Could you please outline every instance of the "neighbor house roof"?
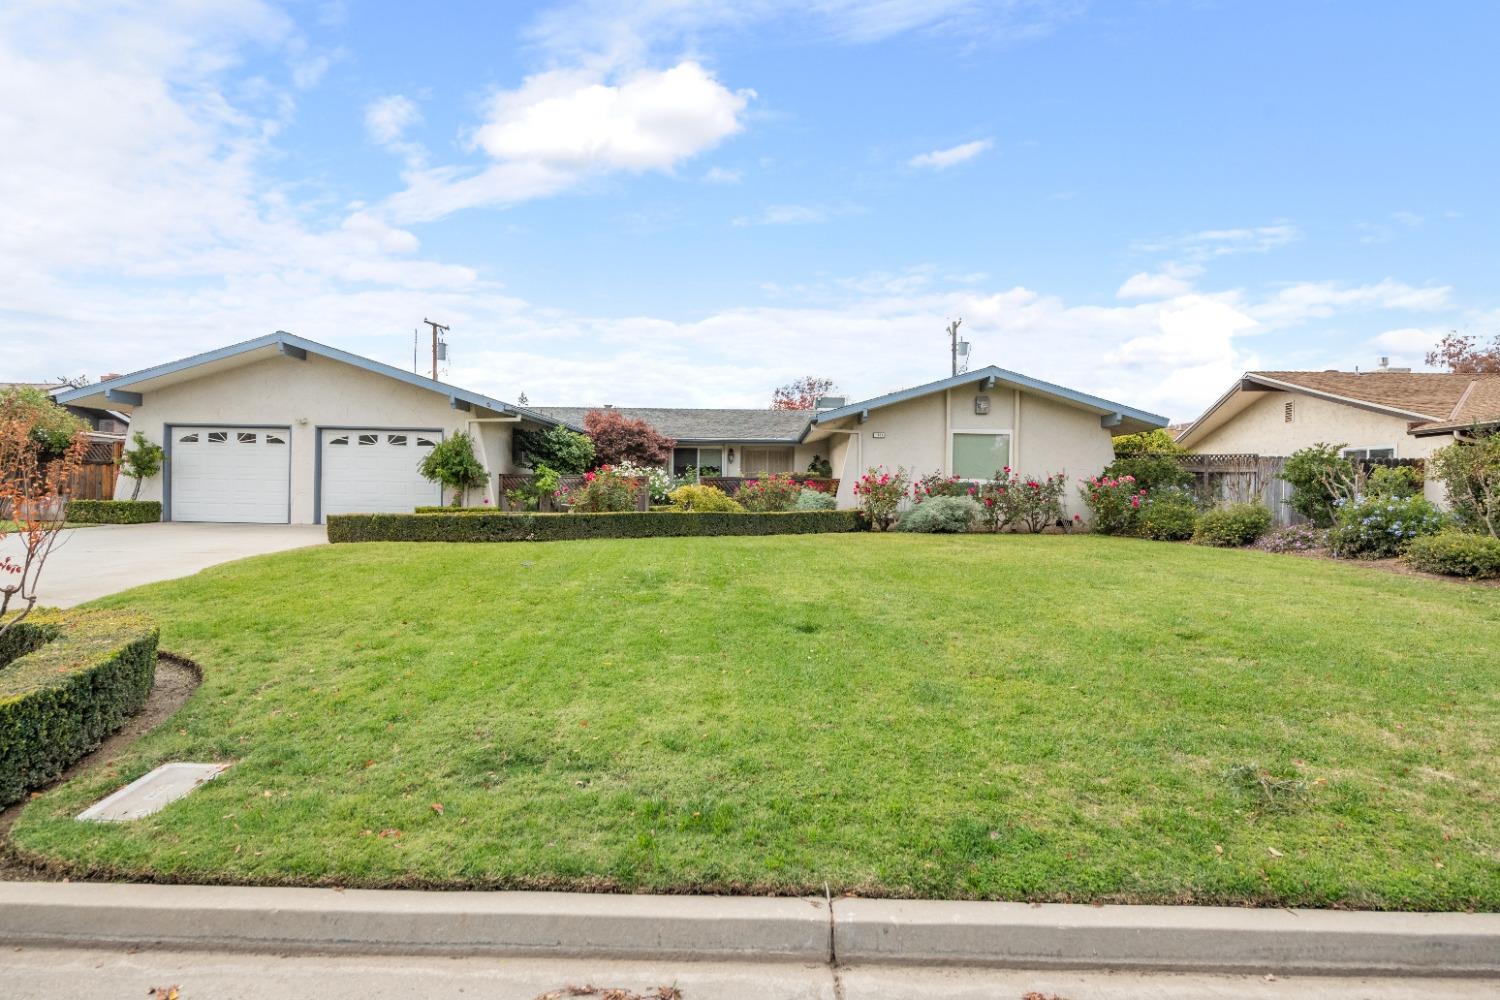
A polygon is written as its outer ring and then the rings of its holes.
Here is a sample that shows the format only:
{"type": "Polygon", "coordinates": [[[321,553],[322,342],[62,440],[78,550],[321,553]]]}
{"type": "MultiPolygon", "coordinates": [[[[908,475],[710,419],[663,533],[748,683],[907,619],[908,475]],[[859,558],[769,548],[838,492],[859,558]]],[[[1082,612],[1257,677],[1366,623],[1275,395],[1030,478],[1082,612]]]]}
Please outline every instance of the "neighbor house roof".
{"type": "MultiPolygon", "coordinates": [[[[804,410],[632,407],[610,407],[606,409],[632,419],[643,420],[662,434],[681,442],[766,443],[794,443],[800,440],[812,417],[812,411],[804,410]]],[[[572,426],[581,427],[588,413],[606,407],[543,406],[532,408],[537,412],[572,426]]]]}
{"type": "Polygon", "coordinates": [[[1418,435],[1452,432],[1472,425],[1500,421],[1500,374],[1481,374],[1393,371],[1377,369],[1368,372],[1318,371],[1267,371],[1247,372],[1196,420],[1175,436],[1178,444],[1190,444],[1193,437],[1217,428],[1248,406],[1259,392],[1298,392],[1339,403],[1407,419],[1409,432],[1418,435]]]}
{"type": "Polygon", "coordinates": [[[454,407],[478,406],[506,415],[515,414],[547,425],[560,422],[526,408],[454,386],[282,331],[267,335],[56,394],[55,398],[58,403],[103,408],[132,408],[139,404],[144,393],[206,374],[281,355],[299,357],[314,354],[447,396],[454,407]]]}
{"type": "Polygon", "coordinates": [[[989,387],[1003,385],[1073,405],[1099,414],[1102,425],[1119,435],[1168,426],[1167,418],[1153,413],[993,366],[988,367],[816,413],[813,426],[821,426],[850,417],[863,418],[869,411],[949,389],[976,383],[989,387]]]}

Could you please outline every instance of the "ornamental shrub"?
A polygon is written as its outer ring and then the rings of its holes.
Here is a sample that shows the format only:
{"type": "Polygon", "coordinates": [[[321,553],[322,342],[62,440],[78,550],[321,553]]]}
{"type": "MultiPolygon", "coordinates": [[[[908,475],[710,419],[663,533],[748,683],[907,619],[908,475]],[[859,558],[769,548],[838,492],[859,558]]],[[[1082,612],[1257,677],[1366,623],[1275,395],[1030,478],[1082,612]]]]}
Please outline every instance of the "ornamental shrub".
{"type": "Polygon", "coordinates": [[[647,466],[627,461],[613,465],[614,472],[643,483],[649,489],[652,502],[665,502],[670,492],[681,483],[665,468],[658,466],[647,466]]]}
{"type": "Polygon", "coordinates": [[[74,414],[56,403],[46,391],[34,386],[11,386],[0,391],[0,408],[10,418],[26,420],[29,424],[29,435],[35,445],[38,461],[45,462],[60,458],[67,452],[75,436],[88,430],[88,425],[74,414]]]}
{"type": "Polygon", "coordinates": [[[631,462],[647,465],[663,465],[671,460],[675,441],[661,434],[644,420],[627,418],[617,410],[607,409],[591,411],[585,415],[584,428],[594,445],[596,461],[608,465],[631,462]]]}
{"type": "Polygon", "coordinates": [[[1198,518],[1192,537],[1193,543],[1221,547],[1240,547],[1252,544],[1269,530],[1273,520],[1271,512],[1264,505],[1257,503],[1237,503],[1207,511],[1198,518]]]}
{"type": "Polygon", "coordinates": [[[736,492],[735,499],[747,510],[753,512],[779,512],[791,509],[803,487],[788,474],[773,474],[756,479],[746,480],[736,492]]]}
{"type": "Polygon", "coordinates": [[[1421,571],[1477,579],[1500,579],[1500,538],[1468,532],[1446,531],[1434,535],[1418,536],[1409,542],[1403,556],[1407,564],[1421,571]]]}
{"type": "Polygon", "coordinates": [[[914,506],[901,517],[896,526],[898,531],[926,533],[962,533],[968,531],[980,515],[980,505],[970,496],[943,495],[931,498],[914,506]]]}
{"type": "Polygon", "coordinates": [[[1375,466],[1369,472],[1364,485],[1364,491],[1367,495],[1382,497],[1386,496],[1407,497],[1422,494],[1424,486],[1422,474],[1415,466],[1375,466]]]}
{"type": "Polygon", "coordinates": [[[973,485],[955,475],[947,476],[934,472],[915,481],[912,486],[912,499],[914,504],[919,504],[929,498],[943,496],[973,496],[976,491],[973,485]]]}
{"type": "Polygon", "coordinates": [[[832,494],[809,488],[804,488],[798,495],[792,509],[796,511],[810,511],[833,510],[837,509],[837,498],[832,494]]]}
{"type": "Polygon", "coordinates": [[[1194,532],[1198,516],[1197,504],[1191,492],[1179,487],[1168,487],[1149,491],[1139,510],[1137,521],[1137,532],[1143,537],[1155,540],[1172,541],[1182,541],[1190,539],[1194,532]]]}
{"type": "Polygon", "coordinates": [[[676,488],[668,494],[672,510],[682,512],[727,512],[744,511],[744,507],[717,487],[688,484],[676,488]]]}
{"type": "Polygon", "coordinates": [[[157,522],[161,520],[162,505],[159,501],[75,499],[69,501],[66,510],[66,521],[83,524],[129,524],[157,522]]]}
{"type": "Polygon", "coordinates": [[[1327,529],[1321,529],[1311,524],[1300,524],[1274,528],[1255,543],[1255,547],[1264,551],[1276,553],[1307,552],[1320,550],[1328,547],[1327,529]]]}
{"type": "Polygon", "coordinates": [[[132,440],[134,447],[122,453],[122,470],[126,476],[134,480],[134,486],[130,498],[131,502],[137,500],[143,481],[159,474],[165,461],[165,452],[162,446],[150,441],[142,432],[136,431],[133,435],[132,440]]]}
{"type": "Polygon", "coordinates": [[[1279,476],[1294,488],[1288,504],[1319,527],[1332,527],[1336,518],[1335,501],[1353,496],[1356,488],[1356,471],[1352,462],[1341,454],[1344,444],[1319,443],[1295,452],[1288,458],[1279,476]]]}
{"type": "Polygon", "coordinates": [[[1444,484],[1448,504],[1459,523],[1467,530],[1495,537],[1500,536],[1500,433],[1455,443],[1437,451],[1429,461],[1434,477],[1444,484]]]}
{"type": "Polygon", "coordinates": [[[1132,476],[1127,475],[1118,479],[1107,476],[1097,476],[1080,482],[1080,495],[1091,512],[1090,523],[1095,532],[1108,535],[1127,535],[1135,532],[1140,509],[1148,492],[1137,484],[1132,476]]]}
{"type": "Polygon", "coordinates": [[[900,506],[908,497],[909,476],[904,468],[898,467],[895,472],[887,472],[883,466],[869,468],[854,485],[853,491],[871,527],[878,531],[886,531],[895,519],[900,506]]]}
{"type": "Polygon", "coordinates": [[[1335,556],[1347,558],[1383,558],[1397,555],[1412,538],[1438,533],[1446,523],[1445,516],[1423,497],[1358,497],[1354,502],[1338,501],[1336,525],[1329,534],[1330,546],[1335,556]]]}
{"type": "Polygon", "coordinates": [[[557,501],[573,511],[596,513],[632,511],[636,509],[638,495],[642,485],[638,480],[621,475],[611,466],[606,465],[584,474],[584,482],[576,487],[559,489],[556,494],[557,501]]]}
{"type": "Polygon", "coordinates": [[[474,454],[472,438],[465,432],[459,432],[442,440],[424,456],[419,466],[419,471],[423,477],[453,491],[452,505],[460,508],[463,504],[464,493],[467,488],[481,486],[486,482],[486,472],[474,454]]]}

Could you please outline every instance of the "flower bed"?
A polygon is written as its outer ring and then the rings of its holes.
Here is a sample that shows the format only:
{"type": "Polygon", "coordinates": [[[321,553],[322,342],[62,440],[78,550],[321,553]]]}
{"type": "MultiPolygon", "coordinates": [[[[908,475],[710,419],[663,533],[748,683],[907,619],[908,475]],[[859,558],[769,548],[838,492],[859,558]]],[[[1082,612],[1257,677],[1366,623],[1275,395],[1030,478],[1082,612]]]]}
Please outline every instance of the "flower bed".
{"type": "Polygon", "coordinates": [[[327,520],[329,542],[417,541],[432,542],[498,542],[734,535],[764,535],[863,531],[868,523],[855,511],[797,511],[768,513],[647,511],[637,512],[542,514],[500,512],[471,509],[439,513],[330,515],[327,520]]]}
{"type": "Polygon", "coordinates": [[[59,611],[39,609],[12,627],[0,641],[0,806],[22,799],[28,790],[55,780],[67,767],[91,751],[144,706],[154,680],[158,632],[153,622],[139,615],[110,611],[59,611]]]}

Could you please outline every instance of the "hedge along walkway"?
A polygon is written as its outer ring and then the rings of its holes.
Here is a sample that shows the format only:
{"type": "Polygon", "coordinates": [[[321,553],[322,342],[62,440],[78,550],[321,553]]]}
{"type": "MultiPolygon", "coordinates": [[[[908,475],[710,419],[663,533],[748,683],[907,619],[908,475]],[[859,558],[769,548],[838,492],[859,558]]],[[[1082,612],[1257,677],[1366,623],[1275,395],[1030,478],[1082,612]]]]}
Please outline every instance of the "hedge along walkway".
{"type": "Polygon", "coordinates": [[[323,547],[248,561],[109,599],[160,618],[166,645],[203,663],[206,683],[173,720],[121,758],[118,777],[86,776],[30,804],[11,835],[20,850],[65,861],[73,873],[177,880],[357,885],[609,888],[678,891],[844,892],[937,897],[1284,904],[1436,909],[1500,907],[1500,662],[1500,593],[1274,555],[1087,537],[858,535],[666,539],[510,546],[379,544],[323,547]],[[70,819],[85,806],[164,760],[239,760],[223,777],[148,820],[104,828],[70,819]]]}

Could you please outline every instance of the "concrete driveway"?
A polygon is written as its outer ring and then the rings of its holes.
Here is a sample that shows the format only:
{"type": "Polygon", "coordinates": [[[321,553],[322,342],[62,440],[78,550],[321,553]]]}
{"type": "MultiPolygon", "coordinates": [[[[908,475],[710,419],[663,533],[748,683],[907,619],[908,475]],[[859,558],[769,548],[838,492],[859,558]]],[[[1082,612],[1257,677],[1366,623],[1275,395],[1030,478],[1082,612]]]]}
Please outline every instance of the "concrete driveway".
{"type": "MultiPolygon", "coordinates": [[[[168,523],[128,525],[104,525],[66,530],[46,563],[41,580],[41,605],[67,607],[146,583],[189,576],[205,568],[240,558],[327,543],[326,530],[322,525],[168,523]]],[[[13,535],[0,539],[0,552],[17,554],[21,543],[13,535]]]]}

